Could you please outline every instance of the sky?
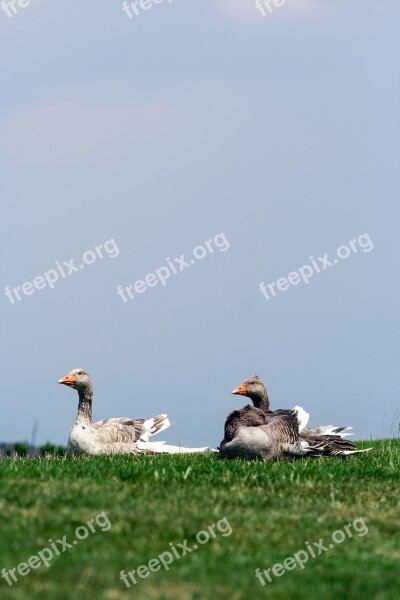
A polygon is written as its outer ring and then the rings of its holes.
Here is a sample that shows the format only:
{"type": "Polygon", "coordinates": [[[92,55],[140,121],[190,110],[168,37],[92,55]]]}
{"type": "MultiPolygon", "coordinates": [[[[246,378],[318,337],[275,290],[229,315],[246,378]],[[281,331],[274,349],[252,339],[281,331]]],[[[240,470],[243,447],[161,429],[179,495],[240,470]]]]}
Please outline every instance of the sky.
{"type": "Polygon", "coordinates": [[[23,0],[0,10],[2,92],[0,96],[2,323],[0,442],[31,440],[65,445],[77,411],[77,392],[57,384],[57,380],[78,366],[90,372],[94,387],[94,417],[148,417],[167,412],[172,424],[159,439],[188,446],[219,445],[226,415],[247,402],[230,392],[246,378],[257,373],[268,389],[272,409],[302,405],[310,414],[310,424],[353,425],[356,439],[384,438],[398,433],[399,388],[399,81],[398,70],[400,5],[397,1],[279,0],[256,3],[251,0],[143,0],[141,4],[94,1],[23,0]]]}

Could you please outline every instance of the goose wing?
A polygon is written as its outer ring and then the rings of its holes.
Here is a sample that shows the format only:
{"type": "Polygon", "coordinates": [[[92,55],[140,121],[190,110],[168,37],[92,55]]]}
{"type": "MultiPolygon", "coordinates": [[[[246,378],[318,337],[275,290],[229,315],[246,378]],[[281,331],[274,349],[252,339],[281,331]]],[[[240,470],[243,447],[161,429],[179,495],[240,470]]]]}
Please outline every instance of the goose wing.
{"type": "Polygon", "coordinates": [[[125,417],[121,418],[111,418],[96,422],[92,426],[97,440],[101,443],[127,443],[131,444],[139,441],[148,442],[150,437],[162,431],[170,426],[170,422],[166,414],[162,414],[148,419],[134,419],[125,417]]]}
{"type": "Polygon", "coordinates": [[[95,431],[96,436],[99,442],[104,443],[114,443],[118,442],[131,443],[137,442],[145,432],[145,419],[135,419],[125,417],[121,418],[114,418],[106,419],[96,422],[92,426],[95,431]]]}
{"type": "Polygon", "coordinates": [[[297,414],[295,410],[292,411],[276,411],[276,413],[266,414],[267,423],[258,427],[265,432],[271,441],[271,444],[274,449],[274,453],[276,456],[288,454],[289,455],[302,455],[304,452],[300,443],[299,427],[297,414]]]}

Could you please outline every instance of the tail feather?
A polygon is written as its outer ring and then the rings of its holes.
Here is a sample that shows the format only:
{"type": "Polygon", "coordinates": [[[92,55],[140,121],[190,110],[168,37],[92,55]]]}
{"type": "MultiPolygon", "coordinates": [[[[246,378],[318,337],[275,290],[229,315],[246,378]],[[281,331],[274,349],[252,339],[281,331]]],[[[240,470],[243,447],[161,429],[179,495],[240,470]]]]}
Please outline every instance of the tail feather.
{"type": "Polygon", "coordinates": [[[302,407],[298,406],[295,406],[292,410],[296,412],[298,422],[299,432],[303,431],[307,424],[309,419],[309,413],[305,411],[302,407]]]}
{"type": "Polygon", "coordinates": [[[188,448],[180,446],[170,445],[165,444],[165,442],[149,442],[139,441],[137,444],[137,448],[142,451],[155,454],[175,454],[198,453],[206,453],[214,451],[210,447],[192,448],[188,448]]]}
{"type": "Polygon", "coordinates": [[[345,439],[339,435],[324,435],[314,436],[306,435],[303,441],[310,446],[310,452],[314,452],[321,455],[340,455],[345,456],[371,450],[371,448],[359,450],[353,442],[345,439]]]}
{"type": "Polygon", "coordinates": [[[313,428],[308,428],[304,430],[304,434],[314,436],[334,435],[338,436],[342,438],[346,436],[353,435],[352,433],[347,432],[353,428],[351,427],[337,427],[330,425],[326,425],[324,426],[320,426],[313,428]]]}
{"type": "Polygon", "coordinates": [[[149,438],[154,435],[163,431],[168,428],[171,424],[166,414],[162,414],[155,417],[145,420],[143,424],[143,430],[139,439],[144,442],[148,442],[149,438]]]}
{"type": "Polygon", "coordinates": [[[344,450],[340,452],[333,452],[333,454],[337,454],[346,456],[348,455],[365,452],[372,450],[372,447],[364,449],[348,450],[344,450]]]}
{"type": "Polygon", "coordinates": [[[300,442],[301,447],[306,455],[309,456],[319,456],[324,453],[323,452],[322,444],[312,445],[311,446],[308,440],[302,438],[300,442]]]}

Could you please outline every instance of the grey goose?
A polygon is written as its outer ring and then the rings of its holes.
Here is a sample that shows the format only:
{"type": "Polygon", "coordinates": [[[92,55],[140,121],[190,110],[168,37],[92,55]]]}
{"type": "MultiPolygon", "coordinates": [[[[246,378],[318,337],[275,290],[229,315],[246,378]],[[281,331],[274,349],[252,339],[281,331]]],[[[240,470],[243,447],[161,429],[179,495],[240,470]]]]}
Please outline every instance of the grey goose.
{"type": "Polygon", "coordinates": [[[187,453],[208,452],[210,448],[189,448],[167,445],[162,442],[150,442],[149,437],[161,432],[170,426],[170,421],[165,413],[149,419],[115,418],[106,419],[92,423],[92,412],[93,390],[91,378],[86,370],[80,368],[73,370],[57,382],[77,390],[79,398],[78,409],[76,419],[71,429],[68,442],[67,453],[71,455],[131,454],[187,453]]]}

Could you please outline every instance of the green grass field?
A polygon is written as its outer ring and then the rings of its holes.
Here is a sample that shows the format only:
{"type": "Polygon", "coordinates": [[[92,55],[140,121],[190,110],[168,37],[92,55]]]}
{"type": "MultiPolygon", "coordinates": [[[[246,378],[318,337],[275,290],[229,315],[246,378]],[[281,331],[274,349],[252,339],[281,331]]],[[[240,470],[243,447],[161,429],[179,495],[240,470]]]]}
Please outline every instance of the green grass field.
{"type": "MultiPolygon", "coordinates": [[[[374,451],[346,459],[308,459],[295,462],[270,462],[221,461],[214,455],[190,456],[98,457],[87,459],[5,459],[0,461],[1,502],[0,569],[14,569],[50,545],[50,537],[61,553],[48,561],[48,567],[33,561],[30,573],[24,576],[15,571],[16,581],[10,587],[5,578],[0,579],[0,599],[5,600],[81,599],[114,600],[127,598],[154,599],[229,599],[260,598],[312,600],[364,599],[391,600],[399,597],[400,521],[399,499],[400,440],[373,442],[374,451]],[[316,558],[310,556],[302,570],[297,562],[278,576],[270,574],[272,581],[263,586],[255,576],[256,568],[266,570],[290,557],[323,538],[324,547],[332,543],[332,534],[337,530],[333,547],[324,553],[314,545],[316,558]],[[194,548],[198,531],[203,531],[197,549],[172,561],[167,572],[157,560],[165,552],[184,552],[179,543],[194,548]],[[58,539],[75,540],[75,529],[91,521],[94,532],[62,552],[58,539]],[[121,570],[128,572],[150,562],[154,571],[142,569],[135,585],[128,577],[129,589],[120,578],[121,570]],[[357,521],[349,537],[344,526],[363,518],[369,532],[357,521]]],[[[79,535],[84,538],[85,530],[79,529],[79,535]]]]}

